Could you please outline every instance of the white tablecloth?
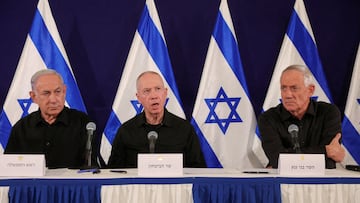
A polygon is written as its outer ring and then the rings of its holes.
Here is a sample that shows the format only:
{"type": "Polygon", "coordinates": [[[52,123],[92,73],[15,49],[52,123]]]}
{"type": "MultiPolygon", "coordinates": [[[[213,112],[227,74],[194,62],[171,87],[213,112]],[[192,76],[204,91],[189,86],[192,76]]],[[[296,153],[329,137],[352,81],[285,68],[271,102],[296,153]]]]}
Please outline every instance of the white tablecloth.
{"type": "Polygon", "coordinates": [[[163,202],[170,203],[193,203],[192,190],[192,184],[167,184],[163,185],[151,184],[137,184],[135,185],[127,185],[107,186],[103,186],[101,190],[101,203],[111,203],[115,202],[132,203],[136,202],[157,203],[163,202]]]}
{"type": "Polygon", "coordinates": [[[8,203],[8,195],[9,187],[0,187],[0,202],[3,203],[8,203]]]}
{"type": "Polygon", "coordinates": [[[281,184],[281,195],[283,203],[360,203],[360,185],[356,184],[281,184]]]}

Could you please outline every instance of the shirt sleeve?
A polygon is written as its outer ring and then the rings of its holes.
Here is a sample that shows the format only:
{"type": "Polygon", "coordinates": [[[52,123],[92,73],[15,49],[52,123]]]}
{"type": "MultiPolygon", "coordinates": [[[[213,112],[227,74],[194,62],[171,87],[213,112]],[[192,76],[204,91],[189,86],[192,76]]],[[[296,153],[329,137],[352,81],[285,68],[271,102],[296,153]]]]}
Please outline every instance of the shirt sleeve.
{"type": "Polygon", "coordinates": [[[124,144],[122,140],[122,128],[119,128],[114,140],[112,146],[111,154],[108,163],[108,168],[124,168],[125,165],[124,160],[125,159],[124,155],[125,153],[124,148],[124,144]]]}
{"type": "Polygon", "coordinates": [[[8,142],[4,151],[4,154],[19,153],[15,150],[18,148],[16,143],[19,143],[16,140],[16,129],[12,128],[8,141],[8,142]]]}
{"type": "Polygon", "coordinates": [[[280,132],[278,132],[276,122],[280,122],[280,120],[274,117],[269,115],[269,113],[264,113],[259,116],[258,123],[258,125],[262,141],[262,146],[267,157],[268,157],[269,161],[268,166],[272,166],[273,168],[277,168],[278,166],[278,158],[280,153],[293,152],[295,151],[291,148],[287,148],[283,145],[283,141],[281,139],[280,132]]]}
{"type": "Polygon", "coordinates": [[[187,146],[187,151],[185,159],[185,167],[202,168],[206,168],[206,164],[203,155],[200,145],[198,137],[195,132],[194,128],[189,124],[189,129],[190,127],[189,134],[189,138],[187,146]]]}
{"type": "Polygon", "coordinates": [[[318,108],[317,116],[321,121],[322,125],[321,132],[320,137],[320,141],[318,145],[314,145],[302,148],[303,153],[321,153],[325,154],[326,168],[336,168],[335,161],[330,158],[326,157],[326,150],[325,146],[329,144],[336,135],[337,133],[341,133],[341,114],[339,110],[335,105],[329,104],[321,104],[324,106],[318,108]]]}

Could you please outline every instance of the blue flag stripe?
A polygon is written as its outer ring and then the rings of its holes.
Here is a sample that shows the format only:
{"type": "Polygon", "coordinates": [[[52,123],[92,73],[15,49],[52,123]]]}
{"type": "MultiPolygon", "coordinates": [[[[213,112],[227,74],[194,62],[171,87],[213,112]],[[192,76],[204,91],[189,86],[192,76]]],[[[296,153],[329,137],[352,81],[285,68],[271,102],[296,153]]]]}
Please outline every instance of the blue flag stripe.
{"type": "Polygon", "coordinates": [[[305,63],[309,68],[318,82],[328,98],[332,103],[332,98],[329,90],[321,62],[319,54],[315,43],[306,28],[301,21],[301,20],[294,9],[291,17],[290,22],[287,33],[288,36],[291,40],[302,57],[305,63]]]}
{"type": "Polygon", "coordinates": [[[192,118],[191,123],[192,124],[199,139],[200,145],[202,149],[203,155],[204,153],[204,158],[206,162],[208,168],[223,168],[215,153],[212,149],[204,135],[199,127],[196,122],[194,118],[192,118]]]}
{"type": "Polygon", "coordinates": [[[115,137],[118,129],[121,125],[121,123],[114,111],[111,111],[111,113],[109,117],[108,121],[104,130],[104,133],[108,141],[112,144],[115,137]]]}
{"type": "Polygon", "coordinates": [[[7,116],[4,110],[3,110],[0,115],[0,142],[4,149],[4,151],[8,141],[8,139],[10,135],[11,127],[12,127],[10,121],[9,121],[7,116]]]}
{"type": "Polygon", "coordinates": [[[262,140],[258,126],[257,124],[255,131],[257,137],[261,140],[262,140]]]}
{"type": "Polygon", "coordinates": [[[226,60],[236,76],[241,84],[248,97],[250,96],[248,92],[247,84],[245,78],[245,74],[244,74],[241,60],[240,55],[238,48],[237,43],[230,29],[226,23],[221,13],[222,12],[219,12],[217,18],[217,22],[216,22],[214,30],[213,35],[216,41],[226,60]]]}
{"type": "Polygon", "coordinates": [[[29,34],[38,51],[45,63],[48,68],[54,69],[62,75],[64,82],[67,86],[66,100],[71,107],[77,109],[86,113],[86,109],[80,94],[80,92],[72,75],[70,69],[51,35],[48,30],[39,11],[40,10],[36,10],[33,23],[29,34]]]}
{"type": "Polygon", "coordinates": [[[182,105],[175,81],[174,75],[173,74],[169,56],[164,40],[156,27],[149,14],[147,6],[145,6],[138,27],[138,31],[141,37],[145,44],[145,45],[153,59],[159,68],[162,74],[171,88],[179,103],[181,107],[182,105]]]}
{"type": "Polygon", "coordinates": [[[342,133],[342,140],[344,145],[357,163],[360,163],[360,153],[357,152],[359,152],[360,140],[360,135],[354,127],[350,121],[347,117],[348,116],[344,116],[342,127],[343,128],[342,133]]]}

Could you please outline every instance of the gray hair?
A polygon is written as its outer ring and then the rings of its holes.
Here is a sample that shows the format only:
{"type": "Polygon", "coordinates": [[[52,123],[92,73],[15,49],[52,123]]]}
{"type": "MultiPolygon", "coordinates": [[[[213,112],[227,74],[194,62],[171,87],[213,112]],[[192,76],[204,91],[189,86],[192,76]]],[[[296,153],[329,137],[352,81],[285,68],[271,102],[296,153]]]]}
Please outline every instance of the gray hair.
{"type": "Polygon", "coordinates": [[[154,71],[144,71],[146,72],[142,72],[137,78],[136,83],[136,88],[138,91],[139,87],[139,81],[142,76],[146,74],[151,74],[159,76],[161,79],[162,81],[162,78],[160,74],[154,71]]]}
{"type": "Polygon", "coordinates": [[[62,84],[64,83],[64,81],[61,75],[56,71],[52,69],[43,69],[39,71],[38,71],[34,74],[33,75],[31,78],[31,87],[33,91],[35,91],[35,87],[38,79],[42,76],[47,75],[54,75],[58,76],[62,84]]]}
{"type": "Polygon", "coordinates": [[[314,79],[312,74],[308,68],[306,66],[302,65],[290,65],[282,71],[281,78],[283,74],[283,73],[290,70],[294,70],[298,71],[302,73],[304,77],[304,83],[307,88],[310,85],[315,85],[314,83],[314,79]]]}

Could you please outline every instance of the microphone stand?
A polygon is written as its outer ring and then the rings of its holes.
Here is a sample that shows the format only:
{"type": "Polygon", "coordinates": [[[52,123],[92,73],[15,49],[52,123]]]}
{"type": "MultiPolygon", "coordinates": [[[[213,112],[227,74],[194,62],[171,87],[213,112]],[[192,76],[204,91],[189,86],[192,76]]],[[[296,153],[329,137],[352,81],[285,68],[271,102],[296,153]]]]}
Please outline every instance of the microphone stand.
{"type": "Polygon", "coordinates": [[[294,149],[297,154],[301,154],[302,153],[300,147],[298,140],[295,141],[294,149]]]}
{"type": "Polygon", "coordinates": [[[93,174],[98,173],[100,173],[100,169],[97,166],[93,165],[92,160],[92,142],[94,131],[93,129],[86,129],[88,130],[88,134],[86,146],[85,157],[85,165],[80,168],[79,173],[88,172],[92,172],[93,174]]]}

